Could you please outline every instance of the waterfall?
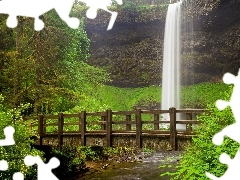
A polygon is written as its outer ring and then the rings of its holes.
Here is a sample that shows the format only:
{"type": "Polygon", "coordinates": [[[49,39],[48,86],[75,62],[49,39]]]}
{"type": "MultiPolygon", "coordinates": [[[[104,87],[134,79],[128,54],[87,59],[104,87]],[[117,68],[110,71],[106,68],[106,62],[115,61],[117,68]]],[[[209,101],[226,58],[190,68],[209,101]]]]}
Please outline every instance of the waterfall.
{"type": "MultiPolygon", "coordinates": [[[[163,62],[162,85],[162,92],[161,109],[163,110],[167,110],[171,107],[176,107],[176,109],[180,109],[180,50],[181,42],[180,38],[181,30],[181,21],[180,17],[181,15],[181,2],[176,2],[178,3],[169,4],[167,13],[165,26],[164,43],[163,62]]],[[[163,114],[162,116],[163,120],[169,120],[169,114],[163,114]]],[[[177,129],[181,129],[185,127],[185,125],[177,125],[177,129]]],[[[179,116],[177,116],[178,120],[179,116]]]]}

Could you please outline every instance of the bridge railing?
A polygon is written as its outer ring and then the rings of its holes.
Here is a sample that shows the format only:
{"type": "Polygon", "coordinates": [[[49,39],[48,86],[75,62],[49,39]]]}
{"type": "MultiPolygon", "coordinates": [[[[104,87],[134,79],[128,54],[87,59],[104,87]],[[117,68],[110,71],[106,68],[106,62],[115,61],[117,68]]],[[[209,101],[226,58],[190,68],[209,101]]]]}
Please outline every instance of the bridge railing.
{"type": "Polygon", "coordinates": [[[25,117],[24,119],[29,121],[30,125],[30,129],[37,131],[39,137],[39,143],[42,144],[44,136],[46,136],[55,134],[58,138],[58,145],[63,145],[63,136],[68,135],[78,135],[81,139],[81,145],[86,146],[86,136],[97,136],[101,135],[106,137],[107,146],[111,146],[112,142],[111,138],[115,135],[131,135],[136,137],[136,145],[141,148],[142,146],[142,137],[147,136],[154,136],[169,135],[172,150],[177,150],[177,136],[193,136],[196,134],[194,130],[194,125],[200,124],[200,122],[192,117],[208,111],[201,109],[186,109],[178,110],[173,107],[166,110],[146,110],[136,109],[132,111],[116,111],[108,110],[104,112],[99,112],[89,113],[85,111],[74,114],[66,114],[60,113],[57,115],[39,115],[35,118],[25,117]],[[169,114],[169,120],[161,120],[161,114],[169,114]],[[182,130],[177,130],[177,124],[182,124],[186,126],[186,129],[182,130]],[[181,120],[177,120],[177,113],[181,114],[181,120]],[[165,128],[161,127],[165,124],[165,128]]]}

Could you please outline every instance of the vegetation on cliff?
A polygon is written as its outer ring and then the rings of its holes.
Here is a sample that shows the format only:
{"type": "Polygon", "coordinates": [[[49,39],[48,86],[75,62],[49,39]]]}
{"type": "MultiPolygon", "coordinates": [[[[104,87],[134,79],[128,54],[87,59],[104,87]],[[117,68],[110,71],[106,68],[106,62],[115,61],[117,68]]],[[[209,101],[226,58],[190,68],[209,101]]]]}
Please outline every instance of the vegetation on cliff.
{"type": "MultiPolygon", "coordinates": [[[[162,69],[163,44],[166,14],[168,1],[162,1],[158,3],[154,1],[142,1],[134,3],[133,1],[127,1],[121,6],[115,8],[119,13],[115,24],[111,31],[106,31],[109,18],[109,14],[101,11],[98,17],[94,20],[85,19],[88,37],[91,41],[90,51],[92,55],[89,60],[89,64],[103,68],[109,73],[112,80],[110,84],[119,87],[141,87],[151,85],[158,85],[161,83],[162,69]]],[[[238,34],[240,33],[238,15],[240,12],[240,5],[239,1],[227,1],[223,0],[213,1],[206,1],[184,1],[182,8],[182,50],[181,63],[182,71],[181,75],[183,84],[187,85],[204,82],[219,82],[222,76],[226,72],[230,72],[236,74],[237,70],[236,63],[239,63],[240,56],[238,47],[239,42],[238,34]]]]}
{"type": "Polygon", "coordinates": [[[110,80],[107,72],[101,69],[89,65],[86,60],[90,57],[89,50],[90,42],[85,31],[82,19],[78,29],[76,30],[70,28],[59,18],[55,12],[52,11],[41,17],[45,22],[45,28],[38,32],[33,30],[33,19],[19,16],[19,23],[16,29],[11,29],[6,27],[6,16],[1,16],[1,22],[0,59],[0,82],[0,92],[5,98],[4,103],[7,107],[12,108],[19,106],[21,104],[30,103],[33,107],[29,107],[25,114],[36,114],[43,113],[43,114],[67,110],[79,104],[84,97],[91,96],[91,92],[100,84],[104,83],[110,80]]]}
{"type": "MultiPolygon", "coordinates": [[[[190,179],[195,180],[205,180],[210,179],[206,177],[205,172],[208,172],[218,177],[223,175],[227,169],[227,165],[219,162],[219,158],[222,153],[226,153],[232,158],[236,155],[239,145],[237,142],[225,136],[222,146],[217,146],[213,144],[212,139],[213,136],[227,126],[234,123],[235,121],[232,111],[229,107],[221,111],[216,108],[214,104],[209,104],[207,108],[210,110],[210,113],[205,113],[197,118],[203,123],[196,130],[198,135],[195,137],[193,137],[193,143],[186,150],[181,157],[179,166],[177,167],[177,171],[173,173],[166,173],[161,176],[170,175],[173,177],[170,179],[181,179],[186,180],[190,179]]],[[[232,86],[230,89],[225,91],[219,91],[218,99],[229,101],[230,97],[232,93],[232,86]]]]}

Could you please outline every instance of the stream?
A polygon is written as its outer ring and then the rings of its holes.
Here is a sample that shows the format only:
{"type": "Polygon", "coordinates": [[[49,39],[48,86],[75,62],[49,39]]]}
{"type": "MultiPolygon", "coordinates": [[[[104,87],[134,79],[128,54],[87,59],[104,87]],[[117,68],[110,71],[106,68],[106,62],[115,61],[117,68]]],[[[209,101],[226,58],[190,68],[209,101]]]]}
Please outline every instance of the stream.
{"type": "Polygon", "coordinates": [[[142,152],[138,156],[139,162],[104,162],[100,163],[88,162],[86,166],[90,167],[90,171],[84,174],[84,176],[76,178],[75,180],[169,180],[170,178],[169,176],[165,176],[161,177],[160,174],[167,172],[172,172],[176,171],[175,166],[177,165],[179,158],[179,152],[172,152],[162,152],[146,153],[142,152]],[[159,166],[164,164],[171,165],[171,167],[163,168],[159,168],[159,166]]]}

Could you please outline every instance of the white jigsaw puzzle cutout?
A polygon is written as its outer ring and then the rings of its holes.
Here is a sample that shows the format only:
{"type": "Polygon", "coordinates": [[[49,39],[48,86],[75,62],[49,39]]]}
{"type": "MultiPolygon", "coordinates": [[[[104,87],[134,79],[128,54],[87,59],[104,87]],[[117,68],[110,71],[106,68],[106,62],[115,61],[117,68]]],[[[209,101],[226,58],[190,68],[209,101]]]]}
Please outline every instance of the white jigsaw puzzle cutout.
{"type": "Polygon", "coordinates": [[[8,126],[4,128],[4,131],[5,139],[1,139],[0,142],[0,146],[7,146],[14,145],[15,143],[15,141],[13,137],[15,130],[12,126],[8,126]]]}
{"type": "MultiPolygon", "coordinates": [[[[101,9],[111,14],[111,16],[109,24],[107,30],[113,29],[112,28],[114,23],[117,17],[118,13],[116,12],[115,12],[108,10],[107,6],[110,6],[112,1],[113,0],[100,0],[99,3],[96,3],[96,0],[79,0],[82,2],[86,3],[87,6],[89,6],[89,8],[86,13],[86,16],[90,19],[95,19],[97,15],[97,10],[100,9],[101,9]]],[[[116,0],[119,5],[122,5],[122,0],[116,0]]]]}
{"type": "MultiPolygon", "coordinates": [[[[223,77],[223,80],[225,84],[232,84],[234,85],[232,94],[230,99],[229,102],[221,100],[218,100],[216,103],[217,109],[222,110],[229,106],[231,107],[235,121],[236,122],[226,127],[222,130],[213,136],[212,141],[214,144],[219,146],[223,143],[224,139],[224,135],[230,138],[239,143],[240,143],[240,136],[238,133],[240,129],[240,112],[239,108],[240,100],[240,68],[237,77],[230,73],[225,73],[223,77]]],[[[218,179],[225,180],[236,180],[240,179],[239,173],[240,161],[240,148],[239,148],[234,158],[232,160],[226,153],[222,153],[219,159],[221,163],[226,164],[228,164],[228,168],[224,175],[220,177],[217,177],[207,172],[206,171],[206,176],[211,179],[214,180],[220,180],[218,179]]]]}
{"type": "Polygon", "coordinates": [[[53,169],[57,168],[60,164],[60,162],[56,157],[52,157],[48,163],[46,164],[44,163],[40,157],[41,156],[33,156],[29,155],[25,157],[24,162],[27,166],[31,166],[35,164],[37,164],[37,179],[40,180],[47,180],[45,179],[54,180],[58,180],[58,178],[52,173],[52,169],[53,169]]]}
{"type": "MultiPolygon", "coordinates": [[[[24,159],[24,161],[25,165],[30,166],[34,166],[32,165],[37,164],[37,179],[40,180],[47,180],[45,179],[52,180],[58,180],[58,179],[52,172],[52,170],[60,165],[60,161],[55,157],[51,158],[49,162],[46,164],[43,162],[40,156],[35,156],[27,155],[24,159]]],[[[4,131],[5,139],[0,140],[0,146],[10,146],[15,144],[14,135],[15,130],[12,126],[8,126],[4,128],[4,131]]],[[[8,162],[5,160],[0,160],[0,171],[7,171],[8,169],[8,162]]],[[[12,177],[13,179],[14,180],[24,180],[24,176],[23,173],[19,172],[15,172],[12,177]]]]}
{"type": "MultiPolygon", "coordinates": [[[[8,126],[4,128],[4,131],[5,139],[1,139],[0,142],[0,146],[10,146],[15,144],[14,138],[13,137],[15,130],[12,126],[8,126]]],[[[5,160],[0,160],[0,171],[6,171],[8,168],[8,162],[5,160]]]]}
{"type": "Polygon", "coordinates": [[[220,156],[219,161],[223,164],[227,164],[228,166],[228,168],[224,175],[220,176],[222,177],[217,177],[207,172],[206,173],[207,177],[208,177],[212,180],[239,180],[240,177],[239,176],[240,158],[240,148],[239,148],[234,158],[232,160],[226,153],[222,153],[220,156]]]}
{"type": "MultiPolygon", "coordinates": [[[[40,16],[49,11],[54,9],[62,20],[70,27],[74,29],[78,27],[80,22],[78,18],[72,17],[69,16],[73,5],[75,0],[0,0],[0,13],[5,14],[9,14],[9,16],[6,23],[9,28],[13,28],[17,27],[18,23],[17,16],[22,16],[27,17],[34,18],[34,28],[37,32],[44,28],[44,22],[40,18],[40,16]]],[[[101,0],[97,2],[94,0],[80,0],[78,1],[86,3],[89,8],[87,11],[86,16],[91,19],[94,19],[97,15],[97,10],[100,9],[104,10],[110,13],[111,15],[110,21],[107,30],[113,29],[112,28],[118,13],[108,10],[107,6],[109,6],[112,0],[101,0]]],[[[120,6],[122,4],[122,0],[117,0],[117,2],[120,6]]]]}

